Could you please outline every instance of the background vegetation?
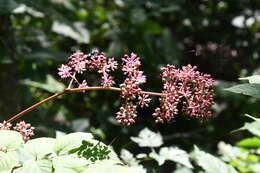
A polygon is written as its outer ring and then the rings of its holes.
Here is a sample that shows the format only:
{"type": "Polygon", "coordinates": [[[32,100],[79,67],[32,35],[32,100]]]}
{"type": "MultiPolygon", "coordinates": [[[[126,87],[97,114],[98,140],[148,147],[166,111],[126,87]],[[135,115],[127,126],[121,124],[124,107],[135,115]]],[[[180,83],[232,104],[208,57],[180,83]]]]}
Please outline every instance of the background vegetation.
{"type": "MultiPolygon", "coordinates": [[[[36,136],[54,136],[56,130],[65,132],[84,131],[90,132],[107,144],[112,144],[116,151],[126,148],[136,153],[140,152],[134,143],[129,140],[130,136],[136,136],[141,129],[148,127],[154,131],[160,131],[166,145],[175,145],[187,150],[191,149],[194,143],[208,152],[216,153],[218,141],[224,141],[232,144],[249,135],[246,131],[230,135],[230,131],[242,126],[245,120],[243,114],[246,113],[258,117],[260,110],[258,100],[226,92],[222,89],[237,83],[237,78],[260,73],[259,67],[260,11],[259,13],[260,1],[241,1],[200,0],[195,1],[189,0],[109,0],[36,0],[0,0],[0,98],[0,121],[5,120],[25,108],[57,91],[66,82],[58,80],[57,67],[66,61],[68,56],[78,49],[86,53],[95,48],[105,52],[119,60],[124,53],[134,52],[141,56],[143,64],[142,69],[148,77],[148,82],[144,88],[155,91],[162,89],[159,77],[160,67],[166,64],[173,64],[179,67],[188,64],[197,65],[200,71],[211,74],[216,80],[216,104],[213,108],[214,113],[213,118],[205,122],[200,122],[182,117],[177,117],[173,122],[161,125],[155,124],[152,115],[153,109],[147,109],[139,113],[140,117],[132,127],[121,127],[114,118],[119,106],[119,101],[118,93],[95,91],[84,94],[70,94],[44,105],[22,118],[36,126],[36,136]]],[[[95,85],[96,81],[93,75],[90,83],[95,85]]],[[[158,104],[155,100],[152,107],[158,104]]]]}

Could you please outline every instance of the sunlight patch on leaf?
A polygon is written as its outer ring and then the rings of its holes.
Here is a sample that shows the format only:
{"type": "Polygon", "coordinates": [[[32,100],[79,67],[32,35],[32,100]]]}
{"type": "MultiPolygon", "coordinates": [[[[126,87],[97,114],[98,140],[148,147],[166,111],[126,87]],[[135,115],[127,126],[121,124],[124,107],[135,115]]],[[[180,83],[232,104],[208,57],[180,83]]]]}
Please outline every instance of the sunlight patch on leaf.
{"type": "Polygon", "coordinates": [[[243,78],[239,78],[239,80],[248,80],[250,84],[251,83],[256,83],[260,84],[260,75],[254,75],[252,76],[245,77],[243,78]]]}
{"type": "Polygon", "coordinates": [[[210,154],[206,153],[205,152],[200,150],[196,145],[192,154],[192,155],[194,159],[197,163],[200,166],[208,173],[238,173],[235,169],[221,160],[214,156],[210,154]]]}
{"type": "Polygon", "coordinates": [[[54,21],[53,25],[52,26],[52,31],[65,36],[69,37],[73,39],[79,43],[85,43],[85,44],[89,43],[90,39],[90,34],[89,32],[84,25],[84,23],[80,22],[75,22],[72,27],[63,23],[57,22],[59,21],[54,21]]]}
{"type": "Polygon", "coordinates": [[[163,140],[161,135],[158,131],[158,133],[156,133],[152,131],[147,128],[143,128],[145,129],[141,130],[138,136],[139,137],[133,137],[129,138],[134,142],[136,143],[141,147],[158,147],[162,145],[163,144],[163,140]]]}
{"type": "Polygon", "coordinates": [[[12,130],[0,130],[0,149],[1,149],[9,151],[13,151],[17,149],[24,143],[23,138],[20,133],[12,130]]]}
{"type": "Polygon", "coordinates": [[[221,159],[227,162],[229,162],[236,158],[241,157],[239,158],[247,157],[245,156],[249,153],[245,152],[241,152],[240,148],[233,146],[229,144],[226,144],[226,143],[222,141],[218,143],[218,148],[220,156],[221,154],[221,159]]]}
{"type": "Polygon", "coordinates": [[[153,151],[149,156],[157,161],[159,165],[160,166],[164,164],[166,160],[168,160],[179,163],[189,168],[193,168],[193,167],[189,160],[189,156],[187,152],[176,147],[163,147],[163,149],[162,147],[157,155],[157,153],[153,151]]]}
{"type": "Polygon", "coordinates": [[[65,85],[62,83],[58,81],[52,76],[48,74],[46,76],[46,82],[44,83],[32,81],[29,79],[22,80],[21,83],[25,85],[33,87],[42,89],[51,93],[55,93],[63,91],[65,89],[65,85]]]}
{"type": "Polygon", "coordinates": [[[259,137],[260,137],[260,123],[259,121],[255,121],[250,123],[245,123],[244,126],[238,129],[233,131],[234,132],[236,132],[242,130],[247,130],[253,134],[259,137]]]}

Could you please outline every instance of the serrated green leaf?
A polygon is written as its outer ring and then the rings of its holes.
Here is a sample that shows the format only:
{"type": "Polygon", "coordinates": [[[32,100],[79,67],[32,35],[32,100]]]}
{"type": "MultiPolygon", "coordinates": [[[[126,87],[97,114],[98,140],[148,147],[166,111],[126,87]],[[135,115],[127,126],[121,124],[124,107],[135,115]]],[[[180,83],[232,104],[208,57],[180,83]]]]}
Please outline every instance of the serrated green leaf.
{"type": "Polygon", "coordinates": [[[259,148],[260,146],[260,138],[256,137],[251,137],[253,138],[247,138],[240,141],[235,145],[238,145],[239,147],[250,148],[259,148]]]}
{"type": "Polygon", "coordinates": [[[54,150],[58,155],[61,154],[66,154],[71,150],[80,146],[81,145],[83,140],[90,141],[94,140],[92,134],[88,133],[78,132],[77,133],[73,133],[63,136],[59,137],[55,142],[54,146],[54,150]]]}
{"type": "Polygon", "coordinates": [[[18,158],[17,152],[14,151],[8,152],[7,153],[3,152],[0,151],[0,172],[2,171],[6,171],[11,170],[16,166],[18,166],[19,159],[18,158]]]}
{"type": "Polygon", "coordinates": [[[58,81],[52,76],[48,74],[46,76],[46,82],[44,83],[32,81],[28,79],[22,80],[21,83],[25,85],[34,87],[42,89],[47,91],[51,93],[55,93],[63,91],[65,89],[65,85],[62,83],[58,81]]]}
{"type": "Polygon", "coordinates": [[[252,76],[245,77],[243,78],[239,78],[239,80],[248,80],[250,84],[251,83],[256,83],[260,84],[260,75],[254,75],[252,76]]]}
{"type": "Polygon", "coordinates": [[[53,154],[54,152],[53,148],[56,139],[52,138],[48,138],[44,137],[43,138],[39,138],[30,140],[25,144],[22,150],[22,151],[28,158],[35,159],[41,159],[45,157],[50,154],[53,154]]]}
{"type": "Polygon", "coordinates": [[[257,98],[260,98],[260,84],[252,83],[254,84],[243,84],[232,86],[234,87],[227,88],[224,90],[236,93],[238,93],[250,96],[257,98]]]}
{"type": "Polygon", "coordinates": [[[8,151],[12,151],[18,149],[24,142],[22,137],[20,133],[15,131],[9,130],[0,130],[0,148],[1,148],[8,151]]]}
{"type": "Polygon", "coordinates": [[[194,148],[194,152],[192,154],[193,157],[199,166],[200,166],[208,173],[238,173],[235,169],[221,160],[217,158],[210,154],[206,153],[203,151],[199,150],[199,148],[195,146],[194,148]]]}

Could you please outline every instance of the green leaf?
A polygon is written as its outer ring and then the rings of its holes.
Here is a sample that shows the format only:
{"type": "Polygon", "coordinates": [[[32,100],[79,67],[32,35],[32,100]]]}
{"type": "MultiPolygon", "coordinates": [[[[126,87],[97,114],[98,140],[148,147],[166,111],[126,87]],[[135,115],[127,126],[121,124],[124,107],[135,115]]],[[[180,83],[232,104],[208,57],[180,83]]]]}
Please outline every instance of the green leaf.
{"type": "Polygon", "coordinates": [[[194,153],[193,151],[192,155],[199,166],[200,166],[208,173],[238,173],[235,169],[221,160],[217,158],[210,154],[206,153],[203,151],[199,150],[199,149],[196,145],[194,148],[194,153]]]}
{"type": "Polygon", "coordinates": [[[23,167],[18,169],[18,172],[23,173],[52,173],[52,162],[49,160],[30,160],[26,161],[23,165],[23,167]]]}
{"type": "Polygon", "coordinates": [[[16,8],[20,5],[15,2],[17,1],[11,0],[0,0],[0,14],[5,14],[10,13],[16,8]]]}
{"type": "Polygon", "coordinates": [[[239,93],[250,96],[257,98],[260,98],[260,84],[252,83],[254,84],[243,84],[232,86],[234,87],[227,88],[224,90],[236,93],[239,93]]]}
{"type": "Polygon", "coordinates": [[[41,159],[45,157],[50,154],[54,153],[53,147],[55,142],[55,139],[51,138],[41,137],[43,138],[39,138],[31,140],[30,140],[25,144],[23,149],[22,150],[23,154],[25,154],[28,158],[35,159],[41,159]]]}
{"type": "Polygon", "coordinates": [[[147,128],[145,128],[141,130],[138,136],[139,137],[133,137],[129,138],[134,142],[136,143],[141,147],[158,147],[162,145],[163,144],[162,137],[160,133],[156,133],[152,131],[147,128]]]}
{"type": "Polygon", "coordinates": [[[88,165],[92,163],[91,161],[87,160],[84,158],[78,158],[77,156],[73,155],[63,155],[65,156],[60,156],[53,158],[53,166],[55,170],[55,173],[57,172],[61,172],[65,170],[67,170],[64,172],[79,172],[86,168],[87,166],[88,165]]]}
{"type": "Polygon", "coordinates": [[[92,134],[88,133],[78,132],[76,133],[72,133],[64,136],[58,137],[54,145],[54,149],[55,153],[60,154],[66,154],[71,150],[80,146],[81,145],[83,140],[90,141],[94,140],[92,134]]]}
{"type": "Polygon", "coordinates": [[[260,84],[260,75],[254,75],[252,76],[251,76],[243,78],[239,78],[239,80],[248,80],[250,84],[251,83],[256,83],[260,84]]]}
{"type": "Polygon", "coordinates": [[[19,161],[18,157],[17,152],[14,151],[5,153],[6,152],[1,152],[0,150],[0,172],[2,171],[6,171],[11,170],[16,166],[18,166],[18,161],[19,161]]]}
{"type": "Polygon", "coordinates": [[[244,126],[234,131],[234,132],[236,131],[243,130],[247,130],[253,134],[259,136],[260,138],[260,123],[259,121],[255,121],[251,123],[245,123],[244,126]]]}
{"type": "Polygon", "coordinates": [[[135,167],[131,167],[124,165],[121,163],[115,163],[110,161],[112,160],[105,160],[97,162],[96,163],[91,165],[81,173],[145,173],[145,171],[143,169],[135,167]]]}
{"type": "Polygon", "coordinates": [[[159,166],[163,165],[166,160],[168,160],[179,163],[189,168],[193,168],[189,160],[189,156],[187,152],[176,147],[162,147],[159,152],[159,154],[158,154],[154,152],[150,153],[150,155],[149,156],[155,159],[159,164],[159,166]]]}
{"type": "Polygon", "coordinates": [[[73,27],[70,26],[63,23],[59,23],[58,21],[54,21],[53,25],[52,26],[52,31],[57,33],[71,38],[75,40],[79,43],[85,43],[85,44],[89,43],[90,39],[90,34],[88,30],[84,27],[84,23],[80,22],[77,22],[73,24],[73,27]]]}
{"type": "Polygon", "coordinates": [[[239,147],[250,148],[248,149],[253,148],[259,148],[260,146],[260,138],[258,137],[253,137],[251,138],[247,138],[240,141],[235,145],[238,145],[239,147]]]}
{"type": "Polygon", "coordinates": [[[46,82],[44,83],[32,81],[28,79],[23,80],[21,83],[25,85],[38,88],[42,89],[51,93],[55,93],[63,91],[65,89],[65,85],[63,83],[59,82],[52,76],[48,74],[46,76],[46,82]]]}
{"type": "Polygon", "coordinates": [[[0,130],[0,148],[8,151],[13,151],[19,148],[24,142],[22,137],[20,133],[15,131],[9,130],[0,130]]]}

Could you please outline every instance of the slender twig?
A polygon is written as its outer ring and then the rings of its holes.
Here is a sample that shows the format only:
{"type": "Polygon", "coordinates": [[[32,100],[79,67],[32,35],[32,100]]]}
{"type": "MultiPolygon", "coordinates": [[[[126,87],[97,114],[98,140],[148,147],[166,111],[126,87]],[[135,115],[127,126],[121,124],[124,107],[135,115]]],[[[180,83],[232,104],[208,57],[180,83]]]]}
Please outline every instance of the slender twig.
{"type": "MultiPolygon", "coordinates": [[[[65,89],[64,91],[57,93],[33,105],[26,109],[11,117],[7,122],[13,122],[15,120],[32,111],[38,107],[42,104],[43,104],[52,100],[66,93],[84,92],[86,91],[95,90],[108,90],[120,92],[123,91],[119,88],[113,87],[104,87],[98,86],[96,87],[78,88],[69,89],[65,89]]],[[[165,96],[165,94],[161,93],[153,92],[141,91],[142,94],[144,94],[156,96],[165,96]]]]}
{"type": "Polygon", "coordinates": [[[74,72],[75,73],[71,76],[72,78],[69,83],[68,87],[66,88],[70,89],[74,80],[75,80],[75,77],[76,73],[74,72]]]}

